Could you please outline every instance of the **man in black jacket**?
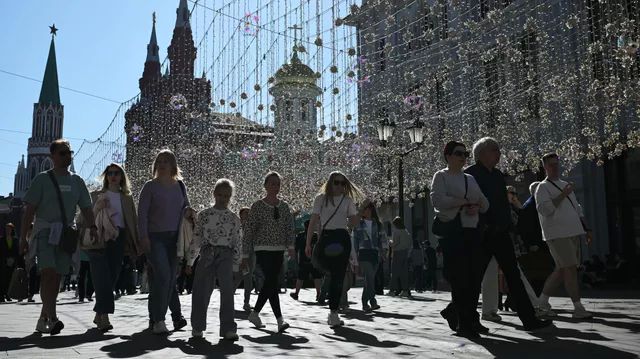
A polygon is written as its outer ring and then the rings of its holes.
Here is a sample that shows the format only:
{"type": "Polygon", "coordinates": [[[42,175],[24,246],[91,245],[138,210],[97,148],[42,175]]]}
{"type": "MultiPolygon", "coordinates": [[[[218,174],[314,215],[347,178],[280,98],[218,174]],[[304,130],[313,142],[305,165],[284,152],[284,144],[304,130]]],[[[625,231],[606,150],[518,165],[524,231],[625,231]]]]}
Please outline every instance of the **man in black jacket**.
{"type": "Polygon", "coordinates": [[[476,163],[464,171],[473,176],[490,204],[488,211],[480,215],[480,225],[483,230],[483,241],[482,245],[484,257],[483,266],[478,271],[479,275],[475,282],[474,295],[477,303],[482,277],[492,256],[495,257],[506,278],[519,317],[525,330],[533,330],[549,326],[551,321],[537,319],[534,309],[528,297],[520,277],[520,272],[518,268],[512,242],[509,236],[509,230],[512,224],[510,206],[505,189],[506,185],[503,173],[496,167],[500,160],[501,154],[499,145],[494,138],[486,137],[477,141],[473,147],[473,155],[476,163]]]}

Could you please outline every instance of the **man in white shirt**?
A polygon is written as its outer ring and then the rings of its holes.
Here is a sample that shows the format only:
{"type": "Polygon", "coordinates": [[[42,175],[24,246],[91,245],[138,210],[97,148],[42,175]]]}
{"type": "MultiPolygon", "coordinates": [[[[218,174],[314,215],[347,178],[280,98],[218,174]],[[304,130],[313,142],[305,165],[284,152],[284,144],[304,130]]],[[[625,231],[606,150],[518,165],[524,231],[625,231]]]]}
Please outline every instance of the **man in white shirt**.
{"type": "Polygon", "coordinates": [[[577,271],[577,267],[580,262],[580,237],[586,235],[588,245],[592,239],[592,232],[587,228],[582,209],[576,198],[572,184],[559,179],[560,171],[560,165],[558,155],[553,153],[542,156],[542,163],[547,175],[546,179],[540,183],[535,193],[536,206],[539,216],[543,237],[547,244],[556,265],[554,272],[547,279],[539,300],[542,311],[547,315],[554,315],[548,302],[550,293],[562,282],[574,305],[573,318],[583,319],[592,317],[591,313],[586,311],[580,300],[577,271]]]}

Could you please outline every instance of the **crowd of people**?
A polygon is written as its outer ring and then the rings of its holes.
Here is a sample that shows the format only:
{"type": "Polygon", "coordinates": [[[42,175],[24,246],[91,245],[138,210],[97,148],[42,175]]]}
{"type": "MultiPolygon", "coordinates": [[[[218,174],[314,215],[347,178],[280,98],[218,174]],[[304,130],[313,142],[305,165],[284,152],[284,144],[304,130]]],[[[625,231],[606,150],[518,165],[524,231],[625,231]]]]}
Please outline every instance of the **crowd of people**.
{"type": "Polygon", "coordinates": [[[561,283],[574,303],[573,318],[591,318],[581,303],[577,271],[581,237],[591,241],[591,232],[570,183],[560,179],[559,157],[549,153],[541,159],[547,178],[530,186],[531,198],[521,205],[514,188],[506,186],[505,177],[497,167],[501,155],[498,141],[487,137],[473,144],[474,165],[466,166],[471,153],[463,143],[452,141],[445,146],[443,154],[446,166],[434,175],[431,187],[431,199],[436,215],[432,228],[440,243],[437,249],[412,237],[401,217],[396,217],[389,228],[382,223],[375,206],[343,172],[332,172],[315,198],[310,198],[311,215],[302,232],[296,233],[292,207],[280,198],[281,175],[270,171],[264,178],[265,195],[236,214],[229,207],[236,187],[231,179],[221,178],[214,185],[212,206],[197,212],[190,205],[188,188],[184,183],[174,154],[168,150],[159,151],[152,166],[152,178],[144,184],[136,205],[124,167],[112,162],[102,171],[102,188],[90,194],[82,178],[68,170],[73,152],[68,141],[56,140],[49,147],[54,168],[36,176],[24,198],[25,210],[19,240],[12,225],[8,225],[0,247],[2,255],[2,301],[9,299],[7,291],[13,268],[23,268],[29,278],[28,301],[39,291],[43,306],[35,330],[56,335],[65,327],[56,314],[56,298],[72,268],[77,268],[79,302],[94,300],[94,325],[103,332],[113,329],[110,318],[119,295],[135,293],[138,281],[142,292],[148,292],[149,330],[157,334],[167,333],[166,314],[170,311],[174,331],[189,325],[182,312],[179,294],[186,290],[192,297],[190,320],[193,338],[202,338],[207,327],[207,312],[214,289],[219,287],[219,336],[226,340],[238,340],[233,295],[242,282],[244,289],[244,310],[249,313],[248,320],[257,328],[265,327],[259,315],[268,301],[276,320],[278,333],[289,329],[279,297],[288,260],[296,262],[295,286],[290,296],[297,301],[304,282],[312,279],[318,304],[328,303],[327,323],[332,329],[345,324],[339,312],[348,308],[347,293],[357,273],[363,278],[362,309],[367,314],[381,309],[376,296],[383,294],[385,271],[390,273],[388,296],[412,297],[411,291],[438,290],[438,253],[443,254],[443,276],[451,285],[451,302],[441,313],[457,336],[476,337],[488,331],[479,320],[499,321],[498,308],[515,309],[526,331],[550,326],[554,314],[548,298],[561,283]],[[547,248],[556,265],[543,283],[529,282],[517,258],[529,251],[536,252],[547,248]],[[482,314],[476,309],[482,291],[482,314]],[[259,292],[252,306],[251,292],[259,292]],[[508,295],[503,305],[500,294],[508,295]],[[132,272],[142,273],[135,280],[132,272]]]}

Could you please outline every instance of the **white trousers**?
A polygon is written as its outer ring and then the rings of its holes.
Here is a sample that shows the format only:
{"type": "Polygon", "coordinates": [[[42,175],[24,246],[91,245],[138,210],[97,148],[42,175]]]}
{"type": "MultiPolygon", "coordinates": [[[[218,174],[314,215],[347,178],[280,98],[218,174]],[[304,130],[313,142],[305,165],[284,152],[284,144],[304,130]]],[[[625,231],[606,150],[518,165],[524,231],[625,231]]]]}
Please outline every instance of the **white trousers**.
{"type": "MultiPolygon", "coordinates": [[[[497,313],[498,311],[498,295],[499,291],[498,284],[498,264],[494,256],[492,257],[484,274],[481,287],[482,295],[482,314],[497,313]]],[[[519,264],[517,265],[520,272],[520,277],[530,300],[534,307],[539,307],[539,300],[523,272],[519,264]]]]}

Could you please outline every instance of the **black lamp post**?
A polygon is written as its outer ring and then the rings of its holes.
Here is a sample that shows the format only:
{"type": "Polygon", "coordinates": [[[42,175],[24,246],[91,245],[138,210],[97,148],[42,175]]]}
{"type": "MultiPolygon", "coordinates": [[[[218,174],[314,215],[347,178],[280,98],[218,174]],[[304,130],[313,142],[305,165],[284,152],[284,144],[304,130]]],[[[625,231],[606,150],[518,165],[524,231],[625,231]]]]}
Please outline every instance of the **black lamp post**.
{"type": "MultiPolygon", "coordinates": [[[[424,123],[417,117],[412,126],[407,129],[411,144],[416,144],[413,147],[403,152],[397,154],[399,158],[398,177],[399,183],[398,194],[399,216],[404,219],[404,178],[403,159],[405,156],[419,148],[422,144],[424,139],[423,132],[424,123]]],[[[383,118],[377,127],[378,132],[378,136],[382,146],[386,146],[394,132],[395,128],[395,122],[391,121],[387,118],[383,118]]]]}

